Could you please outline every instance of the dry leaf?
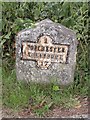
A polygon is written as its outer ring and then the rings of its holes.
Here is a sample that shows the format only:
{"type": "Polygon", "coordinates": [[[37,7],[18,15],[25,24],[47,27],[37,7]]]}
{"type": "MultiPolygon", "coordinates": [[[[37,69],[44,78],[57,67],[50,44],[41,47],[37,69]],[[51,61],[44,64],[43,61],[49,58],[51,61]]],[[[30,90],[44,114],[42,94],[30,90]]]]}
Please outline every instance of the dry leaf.
{"type": "Polygon", "coordinates": [[[79,109],[81,107],[81,103],[80,105],[75,106],[76,109],[79,109]]]}

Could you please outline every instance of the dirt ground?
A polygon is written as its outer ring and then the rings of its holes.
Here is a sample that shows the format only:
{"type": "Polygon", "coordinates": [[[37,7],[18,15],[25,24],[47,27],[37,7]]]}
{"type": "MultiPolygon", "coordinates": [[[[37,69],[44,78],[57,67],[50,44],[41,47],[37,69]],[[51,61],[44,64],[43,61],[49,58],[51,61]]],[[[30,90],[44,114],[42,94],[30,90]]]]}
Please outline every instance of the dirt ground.
{"type": "MultiPolygon", "coordinates": [[[[79,98],[80,102],[80,106],[75,107],[77,108],[72,108],[68,109],[60,107],[55,106],[54,108],[47,113],[46,112],[45,117],[56,118],[88,118],[88,101],[87,97],[83,97],[85,98],[79,98]]],[[[2,118],[37,118],[37,116],[28,108],[29,109],[24,109],[24,110],[17,112],[18,111],[14,111],[8,108],[4,107],[2,111],[2,118]]]]}

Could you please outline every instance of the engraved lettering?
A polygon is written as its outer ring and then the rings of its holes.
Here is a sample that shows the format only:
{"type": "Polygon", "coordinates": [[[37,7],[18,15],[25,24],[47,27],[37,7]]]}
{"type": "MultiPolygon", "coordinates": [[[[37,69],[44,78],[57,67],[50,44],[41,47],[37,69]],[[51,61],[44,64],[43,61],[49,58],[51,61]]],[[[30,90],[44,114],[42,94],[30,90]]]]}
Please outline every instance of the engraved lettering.
{"type": "Polygon", "coordinates": [[[48,44],[47,43],[47,39],[48,38],[44,37],[44,43],[48,44]]]}
{"type": "Polygon", "coordinates": [[[43,36],[39,39],[38,43],[26,42],[22,42],[22,59],[34,60],[37,61],[37,66],[41,67],[42,68],[48,68],[49,65],[53,62],[55,62],[66,63],[68,51],[68,47],[69,49],[68,45],[63,45],[65,44],[61,45],[58,45],[60,44],[56,45],[52,44],[52,39],[48,36],[43,36]]]}
{"type": "Polygon", "coordinates": [[[59,53],[63,50],[62,49],[61,47],[58,47],[58,51],[59,53]]]}
{"type": "Polygon", "coordinates": [[[65,52],[65,50],[66,49],[62,48],[62,52],[65,52]]]}
{"type": "Polygon", "coordinates": [[[53,52],[53,49],[55,48],[51,47],[50,48],[50,52],[53,52]]]}

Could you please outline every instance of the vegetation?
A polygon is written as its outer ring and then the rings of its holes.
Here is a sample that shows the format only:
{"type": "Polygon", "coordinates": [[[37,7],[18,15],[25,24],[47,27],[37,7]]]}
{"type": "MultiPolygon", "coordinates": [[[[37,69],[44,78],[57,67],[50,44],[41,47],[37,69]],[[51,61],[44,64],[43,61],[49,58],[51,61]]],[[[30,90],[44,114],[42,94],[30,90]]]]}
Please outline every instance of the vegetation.
{"type": "MultiPolygon", "coordinates": [[[[88,45],[89,41],[88,34],[88,23],[89,19],[88,14],[88,3],[84,3],[80,2],[76,3],[68,2],[57,3],[51,2],[37,2],[39,3],[33,2],[29,2],[31,3],[25,2],[19,2],[21,3],[13,2],[9,2],[5,3],[6,2],[2,3],[2,23],[1,42],[1,46],[3,50],[2,57],[3,60],[2,65],[2,73],[3,93],[3,105],[17,110],[18,109],[24,108],[29,106],[38,116],[44,116],[44,114],[54,106],[73,107],[79,105],[79,101],[75,98],[76,95],[80,95],[84,96],[88,94],[88,84],[89,80],[88,65],[88,45]],[[78,42],[77,57],[77,63],[76,67],[75,74],[74,84],[69,86],[68,87],[63,89],[59,86],[55,85],[55,83],[50,83],[52,84],[46,85],[43,89],[42,85],[35,84],[31,83],[27,85],[27,84],[20,82],[16,80],[15,67],[15,35],[21,30],[25,28],[31,28],[33,27],[35,22],[38,21],[45,19],[46,18],[50,18],[52,21],[60,23],[73,30],[76,32],[78,42]]],[[[1,65],[0,67],[0,72],[1,70],[1,65]]]]}
{"type": "Polygon", "coordinates": [[[45,116],[45,113],[52,109],[55,106],[60,106],[64,108],[67,108],[76,107],[80,106],[80,102],[77,98],[77,96],[86,96],[88,94],[87,91],[88,87],[87,86],[79,87],[79,88],[72,85],[68,86],[70,87],[65,87],[64,89],[61,87],[54,84],[56,83],[52,83],[48,85],[43,85],[32,83],[27,84],[23,82],[17,81],[16,78],[15,69],[11,70],[11,71],[6,68],[6,64],[4,67],[3,65],[3,105],[18,111],[22,109],[29,108],[35,113],[39,116],[45,116]]]}

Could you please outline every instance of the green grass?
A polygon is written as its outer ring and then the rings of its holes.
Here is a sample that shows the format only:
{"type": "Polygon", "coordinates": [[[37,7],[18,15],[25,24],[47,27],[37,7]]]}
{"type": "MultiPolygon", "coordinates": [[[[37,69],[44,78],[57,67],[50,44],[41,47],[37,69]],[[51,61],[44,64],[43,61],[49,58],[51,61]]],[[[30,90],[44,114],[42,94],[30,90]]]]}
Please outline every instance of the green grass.
{"type": "Polygon", "coordinates": [[[33,112],[38,116],[44,116],[46,112],[50,110],[55,106],[59,106],[67,108],[73,107],[79,104],[79,102],[75,97],[76,95],[80,95],[85,96],[88,94],[88,87],[85,85],[81,86],[81,84],[78,85],[74,84],[63,88],[59,86],[58,86],[53,83],[46,85],[32,83],[28,83],[28,84],[22,81],[17,81],[16,78],[16,71],[13,66],[12,70],[11,68],[12,67],[5,64],[3,64],[2,73],[3,92],[3,105],[7,107],[14,109],[12,110],[17,110],[17,111],[22,109],[30,107],[33,112]]]}
{"type": "Polygon", "coordinates": [[[89,79],[90,77],[88,67],[89,66],[88,61],[88,51],[89,45],[88,47],[89,42],[88,33],[88,20],[89,22],[88,11],[89,5],[90,4],[81,2],[82,3],[72,3],[66,2],[54,4],[53,2],[49,4],[48,2],[46,3],[38,3],[38,4],[33,2],[27,3],[29,2],[23,3],[17,3],[11,2],[13,3],[7,2],[9,3],[3,3],[2,16],[3,20],[1,21],[3,22],[2,27],[1,45],[3,45],[4,46],[2,55],[4,59],[3,62],[3,69],[0,68],[0,79],[2,79],[3,87],[3,105],[16,110],[24,108],[30,106],[33,112],[34,112],[39,116],[44,116],[46,112],[50,110],[54,106],[60,106],[68,108],[68,107],[72,107],[79,103],[79,101],[75,99],[76,94],[77,95],[84,96],[88,95],[88,86],[90,82],[89,79]],[[75,74],[75,77],[73,85],[72,85],[62,88],[54,83],[52,83],[48,85],[41,85],[33,83],[25,84],[27,83],[17,81],[16,78],[16,73],[14,65],[15,62],[8,57],[12,57],[13,53],[15,52],[13,46],[15,34],[25,28],[30,28],[36,21],[40,21],[46,18],[50,18],[52,21],[57,22],[69,28],[70,28],[76,32],[78,44],[77,49],[77,62],[75,74]],[[40,106],[41,104],[42,102],[42,106],[40,106]],[[2,78],[1,76],[2,73],[2,78]]]}

